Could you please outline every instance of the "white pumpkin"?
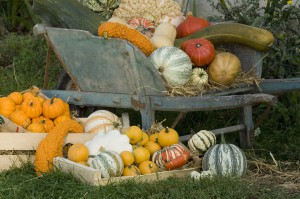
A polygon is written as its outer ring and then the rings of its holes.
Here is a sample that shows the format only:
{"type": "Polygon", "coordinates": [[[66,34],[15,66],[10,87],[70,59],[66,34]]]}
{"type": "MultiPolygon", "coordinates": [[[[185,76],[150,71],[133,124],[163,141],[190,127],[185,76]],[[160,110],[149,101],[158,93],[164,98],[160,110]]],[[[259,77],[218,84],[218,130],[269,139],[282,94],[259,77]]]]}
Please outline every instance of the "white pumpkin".
{"type": "Polygon", "coordinates": [[[166,47],[159,48],[154,51],[149,57],[149,58],[155,67],[159,72],[163,79],[166,83],[172,86],[181,86],[186,84],[189,80],[191,76],[192,72],[192,63],[189,57],[185,52],[178,48],[170,46],[166,46],[166,47]]]}
{"type": "Polygon", "coordinates": [[[170,23],[166,22],[159,25],[157,27],[151,39],[150,40],[153,45],[157,48],[160,48],[166,46],[174,46],[174,44],[176,36],[176,28],[170,23]]]}
{"type": "Polygon", "coordinates": [[[199,132],[195,134],[190,138],[188,142],[188,146],[192,153],[196,155],[200,155],[203,156],[206,151],[211,147],[216,144],[216,136],[212,132],[205,130],[200,130],[199,132]]]}
{"type": "Polygon", "coordinates": [[[116,177],[121,176],[123,172],[124,166],[121,156],[117,153],[113,151],[105,151],[95,156],[91,161],[90,166],[101,171],[101,176],[104,178],[116,177]]]}
{"type": "Polygon", "coordinates": [[[88,116],[86,121],[84,123],[85,133],[99,133],[103,132],[105,133],[111,130],[118,129],[116,130],[120,130],[122,128],[122,124],[119,118],[113,113],[106,110],[97,110],[88,116]]]}
{"type": "Polygon", "coordinates": [[[204,69],[197,67],[199,68],[195,68],[192,70],[192,74],[190,80],[191,85],[193,85],[199,88],[199,89],[203,89],[204,86],[208,84],[208,80],[209,78],[207,73],[204,69]]]}

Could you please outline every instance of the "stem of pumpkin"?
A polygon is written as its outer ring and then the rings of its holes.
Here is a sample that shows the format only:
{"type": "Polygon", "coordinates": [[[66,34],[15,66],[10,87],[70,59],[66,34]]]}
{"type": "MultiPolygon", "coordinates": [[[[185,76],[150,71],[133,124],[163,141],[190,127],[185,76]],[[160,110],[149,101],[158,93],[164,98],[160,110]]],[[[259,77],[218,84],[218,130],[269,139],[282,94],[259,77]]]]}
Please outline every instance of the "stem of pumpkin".
{"type": "Polygon", "coordinates": [[[221,144],[226,144],[224,133],[221,133],[221,144]]]}
{"type": "Polygon", "coordinates": [[[196,48],[200,48],[201,46],[201,44],[197,43],[196,46],[196,48]]]}

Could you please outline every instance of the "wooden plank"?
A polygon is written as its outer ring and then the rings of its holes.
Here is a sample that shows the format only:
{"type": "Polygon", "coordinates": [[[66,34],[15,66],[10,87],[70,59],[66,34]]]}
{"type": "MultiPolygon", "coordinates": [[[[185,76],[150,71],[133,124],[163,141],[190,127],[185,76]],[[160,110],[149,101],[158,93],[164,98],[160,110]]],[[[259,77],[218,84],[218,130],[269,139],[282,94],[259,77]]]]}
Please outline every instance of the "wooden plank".
{"type": "Polygon", "coordinates": [[[259,86],[260,87],[255,89],[258,91],[261,89],[263,93],[281,93],[295,91],[300,91],[300,78],[289,78],[285,79],[264,79],[260,82],[259,86]]]}
{"type": "MultiPolygon", "coordinates": [[[[37,147],[39,143],[47,134],[48,133],[14,133],[6,132],[4,133],[0,133],[0,150],[35,150],[37,147]]],[[[95,136],[95,134],[79,133],[70,133],[66,136],[65,143],[74,143],[78,142],[83,143],[91,139],[95,136]]]]}
{"type": "Polygon", "coordinates": [[[127,180],[148,181],[153,181],[165,179],[169,177],[183,177],[189,175],[190,171],[200,170],[200,167],[184,169],[180,170],[167,171],[144,175],[134,176],[128,176],[108,178],[101,178],[101,172],[95,169],[81,165],[61,157],[55,157],[54,160],[55,169],[60,169],[61,171],[70,173],[80,180],[89,184],[96,186],[106,185],[112,183],[118,183],[123,182],[127,180]]]}
{"type": "Polygon", "coordinates": [[[0,155],[0,171],[5,170],[7,170],[11,168],[12,167],[19,167],[24,163],[29,162],[27,161],[33,162],[35,156],[21,155],[0,155]]]}

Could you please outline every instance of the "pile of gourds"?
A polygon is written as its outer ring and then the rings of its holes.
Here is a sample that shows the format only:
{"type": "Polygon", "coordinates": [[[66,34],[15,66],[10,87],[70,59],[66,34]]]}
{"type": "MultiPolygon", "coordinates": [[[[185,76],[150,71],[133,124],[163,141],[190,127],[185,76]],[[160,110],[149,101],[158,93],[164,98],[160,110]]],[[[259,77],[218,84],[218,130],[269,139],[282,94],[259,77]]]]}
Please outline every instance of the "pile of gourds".
{"type": "Polygon", "coordinates": [[[65,102],[61,99],[56,97],[49,99],[41,95],[38,89],[33,88],[26,91],[22,92],[17,91],[13,92],[6,96],[0,98],[0,115],[3,115],[17,125],[25,129],[29,132],[39,133],[51,131],[56,125],[64,121],[69,119],[73,119],[70,112],[69,104],[65,102]]]}

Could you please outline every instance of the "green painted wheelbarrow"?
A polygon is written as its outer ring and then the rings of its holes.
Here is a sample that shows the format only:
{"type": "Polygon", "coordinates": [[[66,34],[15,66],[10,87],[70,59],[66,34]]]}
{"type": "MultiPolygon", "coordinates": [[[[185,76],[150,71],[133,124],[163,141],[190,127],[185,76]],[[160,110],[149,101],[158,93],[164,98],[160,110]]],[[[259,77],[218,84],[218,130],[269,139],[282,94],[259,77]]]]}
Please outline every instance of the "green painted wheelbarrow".
{"type": "MultiPolygon", "coordinates": [[[[95,106],[133,109],[141,113],[142,129],[149,129],[155,120],[155,111],[173,111],[183,113],[194,111],[200,111],[230,109],[241,108],[241,123],[238,125],[212,130],[216,134],[222,133],[239,132],[241,145],[243,147],[248,147],[252,145],[254,140],[254,131],[258,126],[253,124],[252,114],[252,106],[256,104],[265,103],[272,106],[277,103],[277,98],[271,94],[281,90],[290,90],[299,89],[299,80],[276,80],[276,86],[273,79],[260,82],[260,84],[245,85],[217,92],[207,93],[201,96],[190,97],[178,96],[170,96],[166,95],[166,88],[164,83],[158,72],[147,57],[137,48],[130,43],[124,40],[111,38],[107,40],[93,35],[89,32],[84,30],[67,29],[50,27],[46,27],[42,24],[37,24],[34,28],[34,33],[45,35],[49,45],[63,65],[68,81],[75,87],[71,90],[42,90],[43,93],[49,97],[56,96],[68,101],[71,104],[78,106],[95,106]]],[[[240,46],[230,45],[231,50],[241,59],[243,70],[246,71],[252,70],[255,76],[260,77],[263,54],[248,48],[240,46]]],[[[190,135],[181,136],[181,141],[185,141],[189,139],[190,135]]]]}

